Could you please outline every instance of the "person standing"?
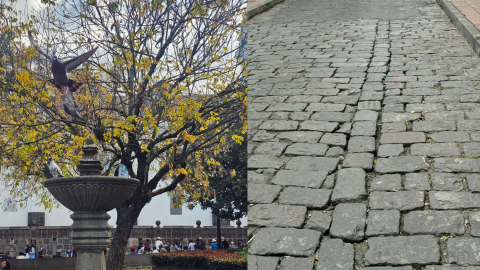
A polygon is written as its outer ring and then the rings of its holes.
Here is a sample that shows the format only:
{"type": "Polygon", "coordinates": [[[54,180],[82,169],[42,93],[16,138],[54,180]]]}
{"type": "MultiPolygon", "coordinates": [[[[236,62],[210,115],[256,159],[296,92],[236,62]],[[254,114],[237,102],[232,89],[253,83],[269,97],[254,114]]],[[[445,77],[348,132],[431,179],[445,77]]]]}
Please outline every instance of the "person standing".
{"type": "Polygon", "coordinates": [[[216,243],[216,239],[212,239],[211,248],[211,250],[218,250],[218,247],[216,243]]]}
{"type": "Polygon", "coordinates": [[[203,241],[202,237],[199,237],[199,241],[197,245],[198,249],[201,250],[205,250],[205,243],[203,241]]]}
{"type": "Polygon", "coordinates": [[[1,267],[2,270],[11,270],[10,265],[10,261],[6,261],[6,260],[2,262],[1,267]]]}
{"type": "Polygon", "coordinates": [[[163,245],[163,243],[161,239],[161,237],[157,237],[157,239],[155,243],[155,246],[157,250],[160,250],[163,245]]]}
{"type": "Polygon", "coordinates": [[[10,253],[8,250],[2,257],[1,259],[12,259],[12,256],[11,258],[10,253]]]}
{"type": "Polygon", "coordinates": [[[195,245],[193,240],[190,240],[190,242],[188,246],[189,250],[194,251],[195,249],[195,245]]]}
{"type": "Polygon", "coordinates": [[[221,239],[222,239],[222,244],[221,242],[222,249],[227,249],[229,248],[229,244],[227,240],[227,238],[226,240],[223,236],[221,239]]]}

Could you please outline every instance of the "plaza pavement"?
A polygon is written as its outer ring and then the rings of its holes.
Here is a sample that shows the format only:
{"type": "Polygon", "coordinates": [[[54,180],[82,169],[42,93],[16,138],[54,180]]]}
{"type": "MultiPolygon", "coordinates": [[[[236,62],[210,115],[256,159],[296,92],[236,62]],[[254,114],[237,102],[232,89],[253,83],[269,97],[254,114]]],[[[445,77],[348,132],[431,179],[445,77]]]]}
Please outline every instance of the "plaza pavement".
{"type": "Polygon", "coordinates": [[[343,0],[287,0],[249,20],[249,123],[248,158],[249,233],[251,237],[248,260],[250,269],[389,270],[480,270],[480,59],[440,6],[434,0],[343,0]]]}

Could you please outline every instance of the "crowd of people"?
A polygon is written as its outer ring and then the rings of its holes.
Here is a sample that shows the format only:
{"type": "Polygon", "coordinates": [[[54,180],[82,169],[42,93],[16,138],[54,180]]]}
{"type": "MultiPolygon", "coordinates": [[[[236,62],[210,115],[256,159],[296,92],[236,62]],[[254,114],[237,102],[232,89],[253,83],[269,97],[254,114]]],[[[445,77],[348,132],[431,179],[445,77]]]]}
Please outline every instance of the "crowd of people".
{"type": "Polygon", "coordinates": [[[131,246],[129,254],[133,255],[136,254],[162,253],[188,251],[201,250],[234,249],[242,249],[244,246],[243,241],[240,240],[237,247],[234,242],[228,242],[228,240],[221,236],[221,243],[217,244],[217,239],[212,239],[210,246],[207,245],[202,238],[203,237],[198,237],[196,240],[190,239],[188,245],[182,247],[183,238],[179,239],[179,241],[175,241],[171,245],[168,240],[163,240],[158,236],[154,244],[151,244],[149,239],[144,243],[140,242],[139,247],[131,246]]]}

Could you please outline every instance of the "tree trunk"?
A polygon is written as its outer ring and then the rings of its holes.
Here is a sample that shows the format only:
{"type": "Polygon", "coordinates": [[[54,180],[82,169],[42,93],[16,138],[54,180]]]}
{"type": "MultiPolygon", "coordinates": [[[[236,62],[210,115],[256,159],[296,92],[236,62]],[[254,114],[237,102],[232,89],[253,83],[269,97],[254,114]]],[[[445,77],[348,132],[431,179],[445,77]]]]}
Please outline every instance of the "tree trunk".
{"type": "Polygon", "coordinates": [[[128,242],[133,226],[143,208],[144,204],[142,205],[124,206],[117,208],[117,226],[113,238],[112,245],[107,262],[107,270],[122,270],[128,242]]]}

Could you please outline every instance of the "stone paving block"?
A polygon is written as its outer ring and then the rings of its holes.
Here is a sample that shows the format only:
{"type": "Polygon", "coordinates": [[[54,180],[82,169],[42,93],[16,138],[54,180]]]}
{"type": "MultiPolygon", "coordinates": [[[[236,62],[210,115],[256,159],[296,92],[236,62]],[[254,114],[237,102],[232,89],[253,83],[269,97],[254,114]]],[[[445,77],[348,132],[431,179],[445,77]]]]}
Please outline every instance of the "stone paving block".
{"type": "Polygon", "coordinates": [[[353,123],[353,127],[350,133],[351,136],[375,136],[376,130],[376,122],[374,121],[358,121],[360,122],[355,122],[353,123]]]}
{"type": "Polygon", "coordinates": [[[470,174],[466,176],[466,178],[469,190],[473,191],[478,192],[480,191],[480,175],[478,174],[470,174]]]}
{"type": "Polygon", "coordinates": [[[476,94],[472,94],[468,95],[464,95],[460,96],[460,102],[476,102],[480,101],[480,95],[476,94]]]}
{"type": "Polygon", "coordinates": [[[478,110],[474,111],[466,111],[466,117],[471,120],[472,119],[480,119],[480,111],[478,110]]]}
{"type": "Polygon", "coordinates": [[[465,156],[473,158],[476,158],[480,156],[480,143],[464,143],[463,146],[463,148],[465,156]]]}
{"type": "Polygon", "coordinates": [[[418,103],[416,104],[407,104],[405,110],[407,112],[433,112],[444,111],[445,109],[445,105],[440,103],[418,103]]]}
{"type": "Polygon", "coordinates": [[[287,143],[275,142],[267,142],[260,144],[255,150],[255,154],[264,155],[276,156],[280,156],[288,145],[287,143]]]}
{"type": "Polygon", "coordinates": [[[404,153],[404,149],[403,145],[399,144],[383,144],[378,147],[377,153],[377,157],[389,157],[398,156],[404,153]]]}
{"type": "Polygon", "coordinates": [[[375,150],[375,138],[373,137],[360,136],[356,136],[354,137],[350,137],[349,141],[348,142],[348,152],[350,153],[363,152],[374,152],[375,150]]]}
{"type": "Polygon", "coordinates": [[[286,140],[292,142],[314,143],[318,142],[318,140],[322,137],[323,133],[322,132],[308,131],[295,131],[291,132],[283,132],[277,135],[276,138],[282,140],[286,140]]]}
{"type": "Polygon", "coordinates": [[[448,209],[459,209],[480,208],[480,195],[467,192],[443,191],[430,191],[429,193],[430,205],[431,209],[445,210],[448,209]]]}
{"type": "Polygon", "coordinates": [[[410,144],[414,143],[425,142],[426,138],[424,133],[422,132],[403,132],[401,133],[385,133],[381,135],[380,142],[382,144],[410,144]]]}
{"type": "Polygon", "coordinates": [[[379,112],[366,110],[356,111],[354,118],[354,121],[377,121],[378,117],[378,113],[379,112]]]}
{"type": "Polygon", "coordinates": [[[383,235],[387,236],[391,236],[398,235],[399,233],[400,215],[400,210],[371,210],[368,214],[366,234],[367,237],[383,235]]]}
{"type": "Polygon", "coordinates": [[[384,98],[383,103],[383,104],[398,103],[419,103],[422,101],[422,97],[420,96],[406,96],[402,95],[404,96],[388,96],[384,98]]]}
{"type": "Polygon", "coordinates": [[[282,187],[277,185],[259,184],[255,184],[249,183],[248,186],[248,199],[249,203],[272,203],[274,200],[278,195],[282,188],[282,187]]]}
{"type": "Polygon", "coordinates": [[[460,101],[458,100],[460,99],[456,96],[452,95],[442,95],[438,96],[426,96],[425,99],[425,103],[452,103],[460,101]]]}
{"type": "Polygon", "coordinates": [[[313,255],[318,245],[321,235],[322,234],[318,231],[306,229],[282,228],[264,228],[259,230],[253,239],[249,248],[249,254],[256,255],[277,255],[304,256],[304,257],[313,255]]]}
{"type": "Polygon", "coordinates": [[[383,100],[383,92],[379,91],[362,91],[359,101],[379,101],[383,100]]]}
{"type": "Polygon", "coordinates": [[[471,111],[480,109],[480,105],[476,103],[447,103],[446,106],[447,110],[452,110],[450,111],[459,110],[471,110],[471,111]]]}
{"type": "Polygon", "coordinates": [[[462,131],[444,131],[442,132],[432,133],[427,136],[429,137],[436,142],[470,142],[470,140],[468,132],[462,131]]]}
{"type": "Polygon", "coordinates": [[[450,173],[431,173],[431,179],[433,190],[459,191],[463,189],[463,179],[459,175],[450,173]]]}
{"type": "Polygon", "coordinates": [[[410,88],[402,90],[402,94],[408,96],[433,96],[440,95],[440,91],[439,90],[430,88],[431,89],[419,88],[410,88]]]}
{"type": "Polygon", "coordinates": [[[447,254],[448,262],[461,265],[480,265],[480,258],[478,255],[480,252],[480,239],[474,238],[467,239],[463,238],[450,238],[447,242],[447,254]]]}
{"type": "Polygon", "coordinates": [[[386,112],[404,112],[404,104],[390,103],[385,105],[383,111],[386,112]]]}
{"type": "Polygon", "coordinates": [[[406,126],[405,122],[394,122],[392,123],[384,123],[382,126],[382,133],[392,133],[405,132],[406,130],[406,126]]]}
{"type": "Polygon", "coordinates": [[[471,140],[476,142],[480,141],[480,132],[469,132],[471,139],[471,140]]]}
{"type": "Polygon", "coordinates": [[[357,242],[363,240],[364,236],[366,217],[366,205],[361,203],[343,203],[336,206],[333,212],[332,218],[332,222],[330,230],[330,235],[337,238],[340,238],[347,241],[352,241],[357,242]]]}
{"type": "Polygon", "coordinates": [[[342,104],[355,105],[358,103],[359,97],[357,96],[342,96],[338,95],[336,96],[332,96],[324,97],[321,102],[326,103],[333,103],[342,104]]]}
{"type": "Polygon", "coordinates": [[[425,157],[421,156],[400,156],[398,157],[382,158],[378,158],[375,165],[375,171],[379,173],[390,173],[403,172],[407,173],[410,172],[414,172],[424,170],[429,170],[429,165],[425,162],[425,157]]]}
{"type": "Polygon", "coordinates": [[[325,207],[329,201],[331,193],[331,190],[327,189],[314,189],[298,187],[286,187],[280,195],[277,201],[281,204],[285,204],[306,206],[310,208],[317,209],[321,209],[325,207]]]}
{"type": "Polygon", "coordinates": [[[413,270],[412,266],[401,266],[397,267],[389,266],[379,266],[377,267],[370,267],[358,268],[358,270],[413,270]]]}
{"type": "Polygon", "coordinates": [[[337,133],[342,133],[349,134],[351,129],[352,125],[351,123],[343,123],[340,127],[336,132],[337,133]]]}
{"type": "Polygon", "coordinates": [[[399,122],[412,121],[418,119],[419,119],[422,117],[420,113],[383,113],[382,116],[382,122],[386,123],[393,122],[399,122]]]}
{"type": "Polygon", "coordinates": [[[323,121],[305,121],[300,123],[300,130],[320,131],[323,132],[332,132],[338,127],[338,123],[323,121]]]}
{"type": "Polygon", "coordinates": [[[341,239],[327,239],[322,242],[320,248],[317,265],[317,270],[354,270],[354,246],[351,244],[344,244],[341,239]]]}
{"type": "Polygon", "coordinates": [[[480,165],[479,160],[470,158],[434,158],[434,169],[439,172],[480,172],[480,165]]]}
{"type": "Polygon", "coordinates": [[[430,190],[429,177],[428,173],[410,173],[405,175],[405,181],[404,186],[405,190],[430,190]]]}
{"type": "Polygon", "coordinates": [[[400,236],[378,237],[372,237],[368,239],[369,248],[365,255],[365,265],[379,265],[383,264],[396,265],[417,265],[436,264],[440,262],[440,249],[438,243],[438,239],[433,236],[427,235],[423,235],[419,236],[400,236]]]}
{"type": "Polygon", "coordinates": [[[412,130],[414,131],[421,132],[442,131],[454,131],[456,130],[456,126],[455,121],[417,121],[413,122],[412,130]]]}
{"type": "Polygon", "coordinates": [[[410,146],[410,151],[411,155],[418,155],[432,157],[442,157],[459,156],[461,155],[460,150],[457,143],[427,143],[423,144],[414,144],[410,146]]]}
{"type": "Polygon", "coordinates": [[[362,89],[365,91],[371,90],[376,91],[382,91],[384,87],[382,83],[380,82],[367,82],[363,84],[362,89]]]}
{"type": "Polygon", "coordinates": [[[328,145],[320,143],[313,144],[311,143],[295,143],[287,147],[285,152],[285,156],[324,156],[328,149],[328,145]]]}
{"type": "Polygon", "coordinates": [[[253,171],[248,171],[247,175],[248,183],[263,184],[267,184],[269,180],[270,179],[266,176],[253,171]]]}
{"type": "Polygon", "coordinates": [[[380,101],[363,101],[358,103],[357,110],[365,110],[380,111],[381,109],[381,105],[380,101]]]}
{"type": "Polygon", "coordinates": [[[480,130],[480,120],[459,120],[457,123],[458,130],[467,131],[476,131],[480,130]]]}
{"type": "Polygon", "coordinates": [[[300,121],[308,120],[312,114],[312,112],[293,112],[289,114],[289,120],[300,121]]]}
{"type": "Polygon", "coordinates": [[[310,217],[307,222],[305,226],[305,228],[310,229],[317,230],[323,233],[329,229],[330,227],[332,217],[331,216],[328,212],[318,211],[312,211],[310,217]]]}
{"type": "Polygon", "coordinates": [[[280,257],[267,257],[261,256],[249,255],[247,260],[248,262],[248,269],[253,270],[272,269],[276,269],[278,264],[279,258],[280,257]]]}
{"type": "Polygon", "coordinates": [[[472,211],[468,213],[469,218],[468,219],[470,224],[471,230],[471,235],[475,237],[479,237],[480,235],[480,212],[472,212],[472,211]]]}
{"type": "Polygon", "coordinates": [[[369,170],[373,168],[373,165],[374,155],[370,153],[348,153],[345,158],[343,162],[343,167],[346,168],[360,168],[364,169],[369,170]]]}
{"type": "MultiPolygon", "coordinates": [[[[251,141],[260,142],[262,142],[274,140],[276,134],[272,133],[270,133],[264,130],[260,130],[260,131],[255,132],[253,137],[254,138],[248,137],[251,138],[251,141]]],[[[249,135],[250,137],[250,134],[249,135]]]]}
{"type": "Polygon", "coordinates": [[[343,149],[340,147],[336,146],[334,147],[330,147],[326,154],[327,157],[336,157],[343,156],[345,154],[343,149]]]}
{"type": "Polygon", "coordinates": [[[268,111],[290,111],[288,112],[302,111],[307,107],[307,103],[275,103],[277,104],[272,104],[265,110],[268,111]]]}
{"type": "Polygon", "coordinates": [[[324,135],[323,135],[320,141],[320,142],[328,145],[339,146],[345,146],[347,142],[346,139],[346,135],[343,134],[327,133],[324,135]]]}
{"type": "Polygon", "coordinates": [[[420,208],[424,207],[424,191],[406,191],[388,192],[374,191],[370,193],[369,199],[369,203],[370,209],[397,209],[401,211],[406,211],[420,208]]]}
{"type": "Polygon", "coordinates": [[[272,180],[273,184],[285,186],[294,186],[316,188],[320,188],[329,173],[326,171],[317,171],[295,170],[280,170],[275,176],[272,180]]]}
{"type": "Polygon", "coordinates": [[[369,191],[397,191],[401,190],[401,175],[399,174],[386,174],[384,175],[379,175],[372,179],[372,180],[369,191]]]}
{"type": "Polygon", "coordinates": [[[256,204],[249,209],[248,223],[252,226],[269,227],[288,227],[301,228],[303,225],[307,211],[307,208],[304,206],[280,205],[270,204],[256,204]]]}
{"type": "Polygon", "coordinates": [[[351,113],[333,112],[316,112],[311,116],[311,120],[325,121],[334,122],[339,122],[343,123],[344,122],[348,122],[352,119],[353,115],[351,113]]]}
{"type": "Polygon", "coordinates": [[[288,270],[299,269],[312,270],[314,265],[315,257],[302,258],[300,257],[286,257],[281,262],[279,270],[288,270]]]}
{"type": "Polygon", "coordinates": [[[249,157],[248,162],[248,168],[250,169],[271,168],[278,169],[282,166],[283,166],[284,162],[280,159],[279,158],[266,155],[253,155],[249,157]]]}
{"type": "Polygon", "coordinates": [[[345,107],[345,104],[339,104],[321,103],[312,103],[307,106],[306,111],[315,111],[313,112],[322,111],[327,111],[340,112],[344,111],[345,107]]]}
{"type": "Polygon", "coordinates": [[[438,112],[426,113],[424,116],[425,120],[428,121],[435,121],[454,120],[463,120],[464,118],[464,113],[461,111],[447,111],[443,112],[438,112]]]}
{"type": "Polygon", "coordinates": [[[296,130],[298,126],[298,122],[297,121],[277,120],[267,120],[262,123],[258,128],[259,129],[274,131],[279,131],[296,130]]]}
{"type": "Polygon", "coordinates": [[[451,265],[447,264],[449,265],[435,265],[427,266],[426,265],[425,270],[480,270],[480,267],[476,267],[472,266],[466,267],[451,265]]]}
{"type": "Polygon", "coordinates": [[[365,188],[365,182],[366,174],[364,170],[360,168],[349,168],[347,169],[342,169],[338,171],[337,176],[336,184],[332,194],[332,203],[355,202],[361,200],[367,196],[365,188]]]}
{"type": "Polygon", "coordinates": [[[406,234],[432,234],[437,236],[453,233],[457,235],[463,235],[465,230],[464,223],[464,216],[458,211],[440,211],[427,210],[423,211],[411,211],[404,216],[404,223],[403,229],[406,234]]]}

